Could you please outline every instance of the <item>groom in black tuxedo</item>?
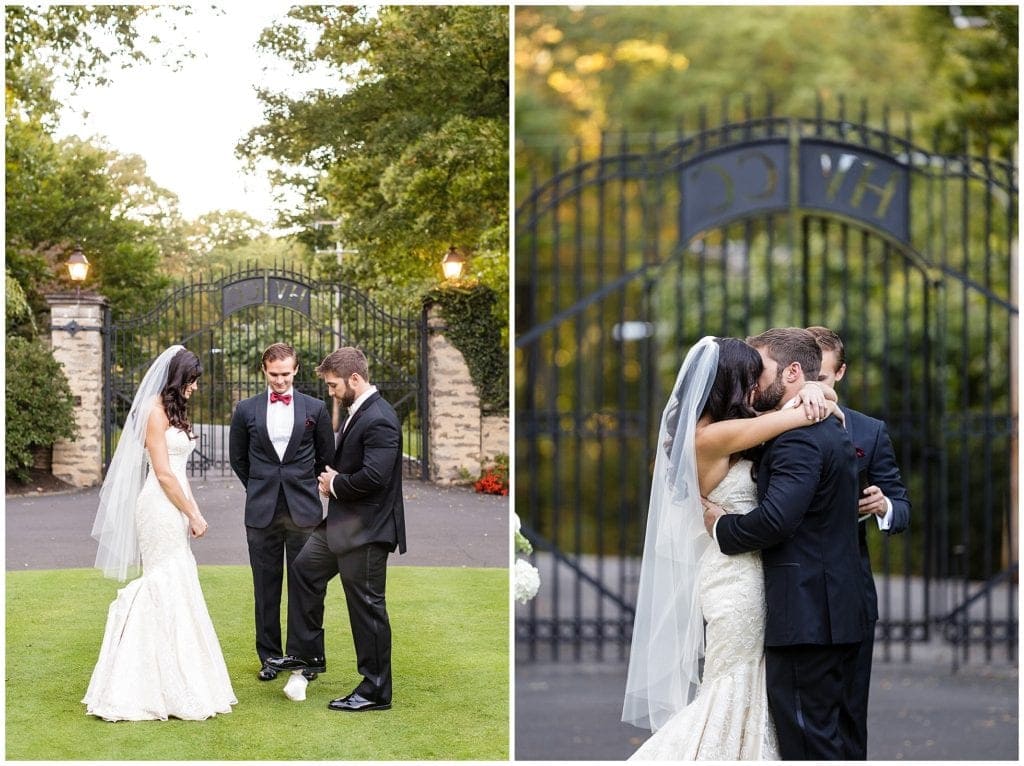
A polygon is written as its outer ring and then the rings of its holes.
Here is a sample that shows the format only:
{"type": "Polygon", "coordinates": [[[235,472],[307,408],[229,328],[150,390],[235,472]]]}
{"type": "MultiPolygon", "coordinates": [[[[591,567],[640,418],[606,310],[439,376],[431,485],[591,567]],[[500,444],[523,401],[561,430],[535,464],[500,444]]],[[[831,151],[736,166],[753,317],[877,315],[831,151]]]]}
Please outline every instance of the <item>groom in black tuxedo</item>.
{"type": "Polygon", "coordinates": [[[331,701],[328,708],[346,713],[390,709],[392,701],[391,632],[385,600],[387,555],[395,550],[406,551],[402,478],[402,435],[400,421],[394,409],[370,383],[366,358],[358,348],[344,347],[328,355],[317,369],[332,395],[349,410],[332,461],[320,477],[320,491],[329,497],[328,517],[315,529],[296,561],[294,570],[302,604],[296,652],[268,663],[279,670],[315,668],[324,665],[324,604],[328,582],[340,573],[356,652],[357,668],[363,679],[350,694],[331,701]]]}
{"type": "MultiPolygon", "coordinates": [[[[282,655],[280,609],[284,564],[288,566],[288,651],[292,651],[299,610],[294,573],[294,561],[313,529],[323,518],[323,506],[319,496],[316,478],[334,454],[333,427],[324,402],[293,390],[293,381],[299,365],[294,347],[277,342],[266,349],[260,363],[269,389],[238,403],[232,418],[229,435],[229,460],[232,468],[246,489],[245,524],[254,586],[256,647],[261,666],[257,677],[264,682],[275,678],[279,672],[267,664],[267,659],[282,655]]],[[[315,668],[306,672],[307,678],[315,677],[315,668]]]]}
{"type": "MultiPolygon", "coordinates": [[[[758,506],[746,514],[727,514],[705,499],[705,524],[725,555],[761,550],[766,589],[765,651],[768,700],[779,741],[780,754],[784,760],[844,760],[852,757],[853,720],[846,689],[855,679],[857,649],[868,632],[868,615],[857,543],[856,519],[858,484],[855,450],[849,436],[838,418],[829,417],[820,423],[788,431],[766,444],[757,466],[758,506]]],[[[822,356],[812,334],[801,328],[772,329],[747,341],[760,352],[764,365],[755,407],[762,410],[777,408],[796,394],[807,380],[817,380],[822,356]]]]}
{"type": "MultiPolygon", "coordinates": [[[[867,716],[875,627],[878,617],[877,596],[867,543],[867,528],[869,524],[888,535],[903,532],[909,525],[911,505],[897,465],[892,443],[884,422],[843,406],[846,428],[855,447],[861,483],[858,512],[858,540],[865,591],[867,595],[870,627],[858,650],[856,679],[849,692],[855,725],[851,760],[867,760],[867,716]]],[[[822,365],[819,380],[834,389],[847,373],[844,344],[838,334],[824,326],[808,327],[822,351],[822,365]]]]}

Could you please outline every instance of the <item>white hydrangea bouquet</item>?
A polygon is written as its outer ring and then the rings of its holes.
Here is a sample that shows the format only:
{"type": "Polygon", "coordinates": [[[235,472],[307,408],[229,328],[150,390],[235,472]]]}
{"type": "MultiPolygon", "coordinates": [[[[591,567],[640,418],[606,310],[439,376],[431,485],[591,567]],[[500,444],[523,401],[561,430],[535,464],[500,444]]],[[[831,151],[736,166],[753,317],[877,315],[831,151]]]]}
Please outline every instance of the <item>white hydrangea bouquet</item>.
{"type": "MultiPolygon", "coordinates": [[[[514,597],[520,603],[524,604],[536,596],[540,586],[540,579],[539,570],[523,558],[517,558],[515,562],[514,575],[514,597]]],[[[529,541],[521,531],[521,523],[518,515],[513,513],[515,524],[515,552],[528,554],[532,552],[532,546],[529,541]]]]}

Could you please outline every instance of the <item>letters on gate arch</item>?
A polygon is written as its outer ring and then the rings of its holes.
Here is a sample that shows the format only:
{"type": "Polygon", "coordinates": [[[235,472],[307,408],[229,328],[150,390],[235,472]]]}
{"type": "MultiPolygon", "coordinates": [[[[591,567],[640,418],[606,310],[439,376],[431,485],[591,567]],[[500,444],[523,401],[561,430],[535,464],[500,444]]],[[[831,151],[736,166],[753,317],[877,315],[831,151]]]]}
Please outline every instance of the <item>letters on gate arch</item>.
{"type": "Polygon", "coordinates": [[[702,232],[734,220],[760,214],[784,212],[795,206],[806,209],[826,211],[861,221],[905,244],[910,245],[909,208],[909,171],[906,165],[889,156],[857,146],[818,139],[801,140],[796,148],[797,190],[795,195],[790,183],[793,148],[785,137],[758,141],[724,149],[685,164],[680,173],[681,206],[680,219],[682,240],[688,241],[702,232]]]}
{"type": "Polygon", "coordinates": [[[222,316],[227,316],[247,306],[269,304],[285,306],[310,317],[311,313],[311,294],[310,286],[302,282],[282,277],[265,277],[243,278],[227,284],[222,289],[222,316]]]}

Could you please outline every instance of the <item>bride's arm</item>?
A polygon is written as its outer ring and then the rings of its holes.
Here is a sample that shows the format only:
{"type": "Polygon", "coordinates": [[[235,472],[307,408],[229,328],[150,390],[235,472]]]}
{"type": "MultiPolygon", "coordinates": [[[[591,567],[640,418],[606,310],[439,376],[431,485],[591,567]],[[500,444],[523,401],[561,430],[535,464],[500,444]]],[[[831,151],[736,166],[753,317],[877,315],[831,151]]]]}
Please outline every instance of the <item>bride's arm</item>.
{"type": "MultiPolygon", "coordinates": [[[[741,418],[714,422],[697,429],[695,436],[695,445],[698,452],[707,461],[739,453],[756,446],[794,428],[806,426],[818,422],[806,415],[803,407],[798,406],[782,410],[769,412],[754,418],[741,418]]],[[[831,400],[825,400],[825,410],[831,415],[840,412],[836,403],[831,400]]]]}
{"type": "Polygon", "coordinates": [[[201,514],[196,503],[182,486],[171,469],[166,442],[166,432],[169,426],[169,419],[161,406],[153,406],[147,423],[146,448],[149,452],[152,468],[165,495],[190,520],[190,527],[197,538],[205,531],[206,523],[201,514]],[[203,531],[197,531],[197,527],[201,527],[203,531]]]}

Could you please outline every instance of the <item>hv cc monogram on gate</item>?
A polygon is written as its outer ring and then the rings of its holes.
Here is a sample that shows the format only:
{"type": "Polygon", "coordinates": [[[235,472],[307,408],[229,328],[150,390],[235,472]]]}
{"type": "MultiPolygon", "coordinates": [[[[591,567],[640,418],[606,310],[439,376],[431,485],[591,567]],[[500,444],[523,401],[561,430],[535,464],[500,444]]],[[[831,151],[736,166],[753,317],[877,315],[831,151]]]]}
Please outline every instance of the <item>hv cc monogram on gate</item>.
{"type": "Polygon", "coordinates": [[[784,213],[794,206],[825,211],[860,221],[891,236],[898,242],[909,245],[909,167],[905,164],[865,148],[819,139],[800,140],[795,153],[787,138],[761,140],[716,152],[680,166],[678,175],[681,197],[679,208],[681,239],[687,242],[704,231],[758,213],[784,213]],[[791,161],[797,161],[797,194],[791,187],[791,161]]]}

